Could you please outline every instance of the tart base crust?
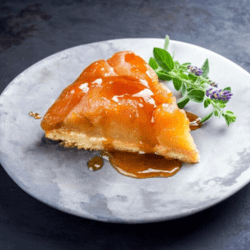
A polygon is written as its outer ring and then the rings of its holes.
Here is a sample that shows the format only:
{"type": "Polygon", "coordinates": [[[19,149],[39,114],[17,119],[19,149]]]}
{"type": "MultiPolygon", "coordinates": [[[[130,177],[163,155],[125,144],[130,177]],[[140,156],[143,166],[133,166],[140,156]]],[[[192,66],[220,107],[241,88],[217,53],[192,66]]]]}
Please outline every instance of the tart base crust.
{"type": "MultiPolygon", "coordinates": [[[[77,147],[78,149],[93,150],[105,150],[105,143],[107,139],[103,137],[97,137],[89,136],[81,132],[69,131],[63,128],[56,129],[46,132],[45,136],[50,139],[56,141],[61,141],[63,146],[71,148],[77,147]]],[[[166,158],[172,158],[177,159],[183,162],[191,163],[195,163],[199,162],[199,155],[195,153],[196,158],[193,157],[193,152],[186,152],[179,150],[173,151],[173,149],[169,149],[162,146],[156,145],[151,151],[146,153],[152,153],[163,156],[166,158]]],[[[131,143],[125,143],[115,139],[112,143],[112,147],[116,150],[137,153],[135,152],[143,151],[143,145],[138,146],[138,145],[131,143]]]]}

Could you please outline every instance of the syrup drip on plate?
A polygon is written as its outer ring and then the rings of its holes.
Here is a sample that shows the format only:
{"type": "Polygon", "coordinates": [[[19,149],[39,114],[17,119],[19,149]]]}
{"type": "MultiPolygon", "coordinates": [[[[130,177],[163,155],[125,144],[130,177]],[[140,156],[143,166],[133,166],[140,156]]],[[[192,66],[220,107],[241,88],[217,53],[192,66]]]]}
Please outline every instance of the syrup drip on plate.
{"type": "Polygon", "coordinates": [[[94,157],[88,161],[88,164],[87,162],[89,170],[94,171],[96,171],[102,168],[103,166],[103,162],[104,162],[102,157],[98,156],[96,156],[94,157]]]}
{"type": "MultiPolygon", "coordinates": [[[[96,156],[89,161],[88,164],[89,170],[96,171],[102,168],[103,164],[103,159],[107,159],[114,168],[120,173],[127,176],[139,179],[145,178],[160,177],[169,177],[175,175],[180,169],[182,164],[179,160],[173,159],[167,159],[162,156],[154,154],[142,154],[134,153],[119,151],[113,151],[109,152],[105,151],[101,151],[101,156],[96,156]]],[[[201,119],[196,115],[190,112],[186,111],[186,115],[190,121],[190,129],[195,130],[201,127],[203,125],[200,122],[201,119]]]]}
{"type": "Polygon", "coordinates": [[[186,111],[185,110],[188,120],[189,118],[190,123],[189,126],[191,131],[195,130],[203,126],[203,123],[200,123],[201,118],[198,116],[190,112],[186,111]]]}
{"type": "Polygon", "coordinates": [[[137,178],[165,177],[169,177],[177,173],[180,169],[182,164],[180,161],[173,159],[167,159],[161,156],[154,154],[143,154],[133,153],[118,151],[114,151],[112,152],[102,152],[103,156],[108,158],[111,165],[120,173],[126,176],[137,178]]]}
{"type": "Polygon", "coordinates": [[[126,176],[141,179],[141,178],[164,177],[169,177],[175,174],[180,170],[182,163],[175,159],[167,159],[161,156],[154,154],[142,154],[134,153],[119,151],[114,151],[110,152],[102,151],[101,156],[96,156],[88,162],[88,168],[93,171],[96,171],[102,168],[103,164],[103,158],[109,160],[110,164],[120,173],[126,176]]]}

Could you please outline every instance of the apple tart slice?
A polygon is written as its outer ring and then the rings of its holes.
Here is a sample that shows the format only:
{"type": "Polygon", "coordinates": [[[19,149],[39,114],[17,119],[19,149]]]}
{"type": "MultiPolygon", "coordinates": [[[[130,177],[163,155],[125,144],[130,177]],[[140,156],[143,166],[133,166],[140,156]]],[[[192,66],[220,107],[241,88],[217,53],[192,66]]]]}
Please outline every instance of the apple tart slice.
{"type": "Polygon", "coordinates": [[[89,65],[73,83],[64,89],[58,98],[45,114],[41,124],[47,138],[63,141],[66,145],[81,148],[93,150],[105,150],[109,151],[116,150],[132,152],[138,152],[153,153],[161,155],[167,158],[174,158],[186,162],[195,163],[199,161],[199,153],[190,134],[189,122],[184,111],[178,108],[175,98],[170,90],[163,84],[158,82],[158,78],[154,71],[142,58],[130,51],[123,51],[115,54],[108,60],[100,60],[89,65]]]}

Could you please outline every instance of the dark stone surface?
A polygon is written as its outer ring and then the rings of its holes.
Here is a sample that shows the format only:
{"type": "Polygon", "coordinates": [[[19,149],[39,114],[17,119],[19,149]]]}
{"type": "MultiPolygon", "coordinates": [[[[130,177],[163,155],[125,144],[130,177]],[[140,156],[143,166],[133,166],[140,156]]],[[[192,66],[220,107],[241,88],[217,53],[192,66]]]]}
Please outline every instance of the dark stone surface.
{"type": "MultiPolygon", "coordinates": [[[[77,45],[110,39],[137,37],[149,37],[162,38],[168,33],[172,39],[187,42],[204,47],[222,55],[231,60],[250,72],[250,49],[249,45],[250,37],[250,17],[248,1],[191,1],[125,0],[75,1],[71,0],[57,1],[44,1],[40,3],[36,1],[7,1],[1,0],[0,8],[0,93],[6,87],[11,80],[28,67],[40,60],[58,51],[77,45]]],[[[250,237],[250,186],[248,185],[232,197],[221,203],[196,215],[173,221],[140,225],[129,225],[102,223],[76,217],[60,212],[41,203],[22,191],[0,167],[0,249],[130,249],[188,249],[192,250],[205,249],[224,249],[228,250],[239,249],[249,249],[250,237]]]]}

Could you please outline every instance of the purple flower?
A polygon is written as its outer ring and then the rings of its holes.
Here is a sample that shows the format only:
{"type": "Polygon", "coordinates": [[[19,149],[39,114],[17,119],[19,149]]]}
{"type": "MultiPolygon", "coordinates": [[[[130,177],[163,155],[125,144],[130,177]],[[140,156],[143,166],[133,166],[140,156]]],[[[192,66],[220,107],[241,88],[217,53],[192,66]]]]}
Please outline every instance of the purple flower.
{"type": "Polygon", "coordinates": [[[233,94],[229,91],[228,90],[222,91],[221,89],[219,90],[215,90],[212,88],[210,88],[206,90],[206,96],[210,98],[210,99],[219,100],[225,101],[229,101],[233,94]]]}
{"type": "Polygon", "coordinates": [[[188,65],[187,68],[193,73],[198,76],[199,76],[204,72],[199,68],[198,68],[195,66],[188,65]]]}
{"type": "Polygon", "coordinates": [[[217,88],[218,86],[218,84],[214,82],[213,83],[210,79],[209,82],[210,86],[215,87],[217,88]]]}

